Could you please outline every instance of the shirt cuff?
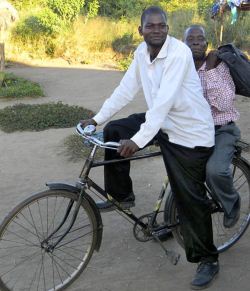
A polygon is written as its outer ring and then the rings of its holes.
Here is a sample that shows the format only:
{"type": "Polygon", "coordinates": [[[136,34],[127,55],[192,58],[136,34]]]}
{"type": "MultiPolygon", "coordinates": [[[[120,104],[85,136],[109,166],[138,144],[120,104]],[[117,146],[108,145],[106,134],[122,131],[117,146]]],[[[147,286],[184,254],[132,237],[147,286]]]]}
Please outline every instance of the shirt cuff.
{"type": "Polygon", "coordinates": [[[99,125],[103,124],[106,120],[106,118],[104,118],[104,117],[100,112],[96,114],[92,119],[94,119],[97,124],[99,125]]]}
{"type": "Polygon", "coordinates": [[[149,141],[145,140],[145,138],[143,138],[139,132],[135,134],[131,139],[132,141],[136,143],[136,144],[139,148],[143,148],[149,141]]]}

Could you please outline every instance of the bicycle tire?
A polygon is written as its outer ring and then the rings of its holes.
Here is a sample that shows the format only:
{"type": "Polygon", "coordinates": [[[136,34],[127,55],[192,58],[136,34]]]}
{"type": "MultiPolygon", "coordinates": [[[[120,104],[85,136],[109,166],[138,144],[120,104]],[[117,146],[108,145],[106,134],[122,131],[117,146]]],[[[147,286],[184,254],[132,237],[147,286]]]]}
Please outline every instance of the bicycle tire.
{"type": "MultiPolygon", "coordinates": [[[[68,204],[72,201],[73,203],[72,211],[78,198],[78,195],[68,190],[47,190],[36,194],[28,198],[13,209],[4,220],[0,227],[0,256],[1,260],[0,269],[0,290],[6,291],[29,290],[63,290],[75,281],[86,267],[92,255],[96,245],[97,239],[97,221],[94,212],[87,199],[83,199],[75,222],[71,230],[55,248],[53,252],[49,252],[44,246],[43,240],[57,228],[63,220],[68,204]]],[[[49,241],[48,245],[58,240],[70,223],[72,215],[71,211],[67,220],[58,231],[49,241]]]]}
{"type": "MultiPolygon", "coordinates": [[[[232,170],[234,170],[234,186],[240,194],[241,198],[241,205],[240,216],[239,220],[234,227],[230,228],[225,228],[223,225],[223,220],[224,212],[217,212],[212,214],[213,234],[215,246],[216,246],[219,253],[224,252],[236,243],[240,239],[247,229],[249,225],[250,221],[250,166],[244,158],[240,157],[235,157],[232,162],[232,170]]],[[[165,222],[172,224],[176,224],[178,220],[178,214],[173,194],[170,189],[168,196],[166,200],[164,211],[164,218],[165,222]]],[[[184,248],[184,244],[183,239],[181,232],[180,226],[178,226],[173,229],[173,235],[178,243],[184,248]]]]}

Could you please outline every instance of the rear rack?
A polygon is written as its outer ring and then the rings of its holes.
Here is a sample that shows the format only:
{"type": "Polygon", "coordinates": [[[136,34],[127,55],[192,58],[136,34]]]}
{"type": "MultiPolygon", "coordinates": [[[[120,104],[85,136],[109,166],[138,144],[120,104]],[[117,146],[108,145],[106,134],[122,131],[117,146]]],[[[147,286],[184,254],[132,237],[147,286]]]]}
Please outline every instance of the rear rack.
{"type": "Polygon", "coordinates": [[[250,144],[245,141],[241,140],[239,140],[236,145],[236,146],[240,151],[249,152],[250,150],[250,144]]]}

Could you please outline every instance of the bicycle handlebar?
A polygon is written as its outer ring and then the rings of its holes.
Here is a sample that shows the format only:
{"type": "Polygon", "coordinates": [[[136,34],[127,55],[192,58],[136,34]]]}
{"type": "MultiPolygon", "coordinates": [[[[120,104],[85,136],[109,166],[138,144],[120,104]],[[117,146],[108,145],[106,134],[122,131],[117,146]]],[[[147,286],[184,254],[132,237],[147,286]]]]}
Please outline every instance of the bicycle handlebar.
{"type": "Polygon", "coordinates": [[[82,124],[80,123],[78,123],[76,127],[76,130],[77,134],[81,136],[85,139],[89,141],[89,142],[102,148],[109,149],[117,150],[117,149],[120,145],[120,143],[114,142],[103,142],[95,137],[91,135],[96,131],[96,127],[93,125],[89,125],[84,128],[82,128],[82,124]]]}

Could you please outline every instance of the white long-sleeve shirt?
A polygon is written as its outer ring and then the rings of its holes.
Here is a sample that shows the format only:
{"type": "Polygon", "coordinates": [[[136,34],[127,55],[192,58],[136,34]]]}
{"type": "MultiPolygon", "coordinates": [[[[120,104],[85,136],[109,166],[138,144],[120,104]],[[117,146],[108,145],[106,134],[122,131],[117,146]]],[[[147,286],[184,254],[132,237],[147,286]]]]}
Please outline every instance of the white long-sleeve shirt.
{"type": "Polygon", "coordinates": [[[193,62],[192,54],[189,48],[183,43],[172,37],[168,36],[157,57],[151,63],[149,53],[145,42],[141,43],[135,52],[134,59],[119,85],[114,91],[110,98],[105,101],[101,109],[93,119],[99,124],[103,124],[132,100],[141,87],[144,93],[148,108],[146,115],[146,121],[141,125],[140,129],[131,139],[141,148],[145,146],[157,133],[160,129],[168,135],[170,142],[192,148],[196,146],[201,146],[210,147],[214,145],[214,125],[210,108],[202,93],[201,84],[193,62]]]}

